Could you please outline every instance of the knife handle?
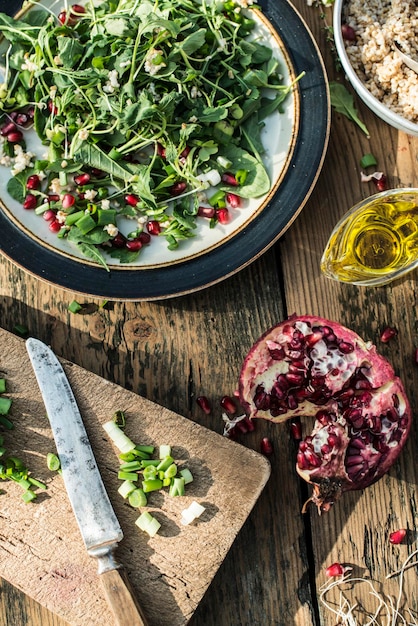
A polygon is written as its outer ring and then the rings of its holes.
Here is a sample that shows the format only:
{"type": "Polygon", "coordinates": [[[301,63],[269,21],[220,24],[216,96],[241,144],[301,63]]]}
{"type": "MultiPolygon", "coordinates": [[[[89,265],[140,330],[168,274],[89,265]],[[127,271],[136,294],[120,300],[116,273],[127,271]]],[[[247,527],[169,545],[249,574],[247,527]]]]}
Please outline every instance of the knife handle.
{"type": "Polygon", "coordinates": [[[131,586],[125,571],[122,567],[105,571],[99,575],[103,586],[107,601],[114,615],[115,621],[115,626],[148,626],[148,623],[135,597],[135,594],[131,586]]]}

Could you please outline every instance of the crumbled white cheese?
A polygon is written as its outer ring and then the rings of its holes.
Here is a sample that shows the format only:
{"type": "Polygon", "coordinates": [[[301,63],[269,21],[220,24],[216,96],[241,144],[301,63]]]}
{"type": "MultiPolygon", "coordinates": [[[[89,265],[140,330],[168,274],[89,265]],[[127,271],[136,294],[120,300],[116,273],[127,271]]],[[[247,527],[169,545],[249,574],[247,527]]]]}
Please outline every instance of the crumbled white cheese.
{"type": "Polygon", "coordinates": [[[155,49],[151,49],[147,56],[144,66],[145,71],[151,76],[155,75],[160,69],[167,65],[163,62],[156,64],[154,62],[154,60],[161,55],[163,51],[155,49]]]}
{"type": "Polygon", "coordinates": [[[118,233],[119,231],[116,225],[112,224],[106,224],[103,228],[103,230],[107,232],[111,237],[115,237],[118,233]]]}
{"type": "Polygon", "coordinates": [[[14,164],[11,172],[13,176],[17,175],[29,167],[33,167],[32,159],[36,156],[30,152],[24,152],[23,148],[18,143],[14,147],[15,156],[13,160],[14,164]]]}
{"type": "Polygon", "coordinates": [[[85,191],[84,194],[85,199],[90,200],[94,200],[98,192],[96,190],[92,189],[89,189],[85,191]]]}
{"type": "Polygon", "coordinates": [[[110,70],[108,73],[108,79],[107,83],[103,86],[103,91],[106,93],[114,93],[120,86],[119,82],[118,81],[119,76],[117,70],[110,70]]]}
{"type": "Polygon", "coordinates": [[[110,200],[106,198],[101,201],[101,208],[104,210],[106,210],[110,208],[110,200]]]}

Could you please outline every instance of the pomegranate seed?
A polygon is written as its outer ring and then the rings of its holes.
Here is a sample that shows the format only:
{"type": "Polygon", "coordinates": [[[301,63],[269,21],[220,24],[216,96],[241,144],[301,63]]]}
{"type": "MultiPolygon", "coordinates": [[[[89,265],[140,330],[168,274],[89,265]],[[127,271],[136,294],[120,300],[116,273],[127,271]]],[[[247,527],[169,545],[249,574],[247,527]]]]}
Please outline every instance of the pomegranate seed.
{"type": "Polygon", "coordinates": [[[237,408],[233,400],[230,396],[223,396],[221,399],[220,404],[222,408],[226,411],[231,414],[235,414],[237,409],[237,408]]]}
{"type": "Polygon", "coordinates": [[[349,41],[355,41],[356,39],[356,33],[354,29],[350,26],[346,24],[342,24],[341,27],[341,33],[344,40],[349,41]]]}
{"type": "Polygon", "coordinates": [[[124,248],[127,240],[126,239],[123,234],[119,233],[111,240],[112,247],[117,248],[124,248]]]}
{"type": "Polygon", "coordinates": [[[23,203],[23,208],[27,210],[31,210],[36,208],[37,204],[37,197],[32,194],[27,194],[23,203]]]}
{"type": "Polygon", "coordinates": [[[3,136],[7,136],[10,132],[17,131],[17,128],[14,122],[10,121],[1,127],[0,134],[3,136]]]}
{"type": "Polygon", "coordinates": [[[301,440],[302,438],[302,428],[301,423],[300,421],[292,420],[290,425],[292,437],[296,440],[301,440]]]}
{"type": "Polygon", "coordinates": [[[384,173],[379,173],[379,175],[373,177],[373,180],[379,192],[380,191],[385,191],[387,188],[387,179],[384,173]]]}
{"type": "Polygon", "coordinates": [[[199,217],[203,217],[211,219],[215,216],[216,212],[214,207],[207,207],[199,206],[198,211],[197,213],[199,217]]]}
{"type": "Polygon", "coordinates": [[[49,100],[47,105],[48,111],[54,115],[57,115],[58,113],[58,109],[51,99],[49,100]]]}
{"type": "Polygon", "coordinates": [[[239,186],[239,184],[237,180],[233,174],[228,172],[225,173],[221,175],[221,181],[231,186],[239,186]]]}
{"type": "Polygon", "coordinates": [[[58,14],[58,20],[63,24],[65,24],[67,19],[67,12],[65,11],[63,11],[58,14]]]}
{"type": "Polygon", "coordinates": [[[209,401],[207,397],[205,396],[200,396],[196,398],[196,401],[198,405],[206,414],[210,414],[211,412],[211,406],[209,401]]]}
{"type": "Polygon", "coordinates": [[[180,154],[180,157],[185,158],[187,157],[191,150],[192,149],[188,146],[186,146],[180,154]]]}
{"type": "Polygon", "coordinates": [[[62,200],[62,207],[65,209],[67,209],[71,207],[75,204],[75,197],[71,194],[65,193],[62,200]]]}
{"type": "Polygon", "coordinates": [[[181,194],[186,190],[187,185],[184,181],[180,181],[173,184],[170,189],[170,194],[173,196],[177,196],[181,194]]]}
{"type": "Polygon", "coordinates": [[[266,456],[271,456],[273,453],[273,447],[271,442],[269,438],[267,437],[263,437],[260,444],[260,452],[266,456]]]}
{"type": "Polygon", "coordinates": [[[242,206],[242,201],[241,197],[233,193],[226,193],[226,202],[229,207],[234,208],[241,208],[242,206]]]}
{"type": "Polygon", "coordinates": [[[29,119],[29,115],[25,113],[19,113],[16,117],[16,124],[19,126],[24,126],[28,123],[29,119]]]}
{"type": "Polygon", "coordinates": [[[236,422],[233,430],[234,430],[241,433],[242,434],[247,434],[249,431],[248,425],[244,418],[236,422]]]}
{"type": "Polygon", "coordinates": [[[247,429],[248,432],[252,432],[255,430],[255,426],[254,421],[247,416],[245,416],[243,420],[245,422],[247,429]]]}
{"type": "Polygon", "coordinates": [[[74,177],[74,181],[77,186],[82,186],[88,184],[90,180],[90,176],[88,173],[84,173],[74,177]]]}
{"type": "Polygon", "coordinates": [[[131,206],[136,207],[139,201],[139,199],[136,195],[132,194],[127,194],[124,199],[125,199],[125,203],[131,206]]]}
{"type": "Polygon", "coordinates": [[[56,215],[54,211],[50,209],[49,209],[43,213],[42,216],[45,221],[50,221],[54,219],[56,215]]]}
{"type": "Polygon", "coordinates": [[[31,190],[35,190],[39,189],[41,182],[41,181],[38,175],[32,175],[28,177],[26,184],[26,188],[31,190]]]}
{"type": "Polygon", "coordinates": [[[138,251],[142,248],[143,244],[138,238],[134,238],[136,239],[128,240],[125,245],[125,246],[128,250],[133,251],[138,251]]]}
{"type": "Polygon", "coordinates": [[[151,238],[150,234],[145,232],[141,232],[138,236],[139,241],[143,244],[149,244],[151,240],[151,238]]]}
{"type": "Polygon", "coordinates": [[[159,143],[157,143],[157,153],[161,158],[165,158],[166,156],[166,149],[159,143]]]}
{"type": "Polygon", "coordinates": [[[396,545],[401,544],[404,540],[407,534],[407,530],[405,529],[399,529],[389,534],[389,540],[391,544],[396,545]]]}
{"type": "Polygon", "coordinates": [[[383,343],[387,343],[388,342],[394,337],[397,335],[397,329],[393,327],[389,327],[384,328],[380,335],[380,339],[383,343]]]}
{"type": "Polygon", "coordinates": [[[21,131],[17,130],[16,131],[12,131],[7,134],[6,138],[9,143],[17,143],[23,140],[23,134],[21,131]]]}
{"type": "Polygon", "coordinates": [[[71,7],[71,13],[79,16],[85,14],[85,10],[86,11],[84,6],[77,4],[73,4],[71,7]]]}
{"type": "Polygon", "coordinates": [[[60,200],[60,196],[57,194],[48,194],[47,200],[49,203],[54,202],[58,202],[60,200]]]}
{"type": "Polygon", "coordinates": [[[332,577],[343,576],[346,570],[340,563],[336,562],[326,568],[325,573],[327,577],[332,577]]]}
{"type": "Polygon", "coordinates": [[[161,232],[161,227],[160,223],[156,220],[151,220],[147,222],[147,229],[149,234],[152,235],[159,235],[161,232]]]}
{"type": "Polygon", "coordinates": [[[216,210],[216,216],[220,224],[225,224],[229,223],[230,219],[230,215],[228,209],[224,208],[223,208],[216,210]]]}
{"type": "Polygon", "coordinates": [[[55,233],[59,232],[61,228],[61,224],[57,221],[59,220],[54,220],[50,222],[48,227],[50,231],[55,233]]]}
{"type": "Polygon", "coordinates": [[[104,176],[105,174],[102,169],[96,168],[91,168],[91,175],[95,177],[100,178],[104,176]]]}

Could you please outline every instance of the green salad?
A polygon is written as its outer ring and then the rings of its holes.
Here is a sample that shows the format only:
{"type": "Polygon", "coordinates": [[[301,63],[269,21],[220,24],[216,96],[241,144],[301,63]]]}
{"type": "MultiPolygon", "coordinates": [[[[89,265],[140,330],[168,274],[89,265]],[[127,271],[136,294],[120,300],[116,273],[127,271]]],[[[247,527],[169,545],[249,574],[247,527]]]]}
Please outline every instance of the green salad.
{"type": "Polygon", "coordinates": [[[196,233],[198,220],[208,220],[211,227],[230,221],[232,209],[241,208],[247,199],[264,196],[272,184],[263,162],[261,134],[265,118],[282,108],[283,102],[295,85],[284,85],[281,67],[270,46],[252,34],[257,23],[256,10],[249,0],[208,1],[204,0],[109,0],[68,5],[58,13],[38,3],[15,20],[0,12],[0,134],[0,164],[11,169],[7,192],[25,208],[42,216],[50,230],[78,247],[84,256],[108,268],[107,256],[131,264],[155,236],[164,237],[171,251],[196,233]],[[42,154],[31,154],[26,145],[28,131],[37,135],[43,147],[42,154]],[[122,218],[132,219],[132,232],[121,233],[119,223],[122,218]]]}

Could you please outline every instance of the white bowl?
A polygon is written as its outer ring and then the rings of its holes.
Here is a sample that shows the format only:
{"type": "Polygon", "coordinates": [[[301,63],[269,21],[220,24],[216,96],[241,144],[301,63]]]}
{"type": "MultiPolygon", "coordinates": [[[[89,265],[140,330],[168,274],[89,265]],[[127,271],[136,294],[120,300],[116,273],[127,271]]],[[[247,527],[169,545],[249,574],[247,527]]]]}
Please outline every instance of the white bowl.
{"type": "Polygon", "coordinates": [[[418,136],[418,124],[406,119],[387,107],[368,90],[355,71],[352,66],[346,51],[344,41],[341,30],[343,7],[346,0],[335,0],[333,12],[333,31],[335,44],[337,52],[344,70],[350,83],[358,95],[369,108],[379,117],[389,125],[408,134],[418,136]]]}

